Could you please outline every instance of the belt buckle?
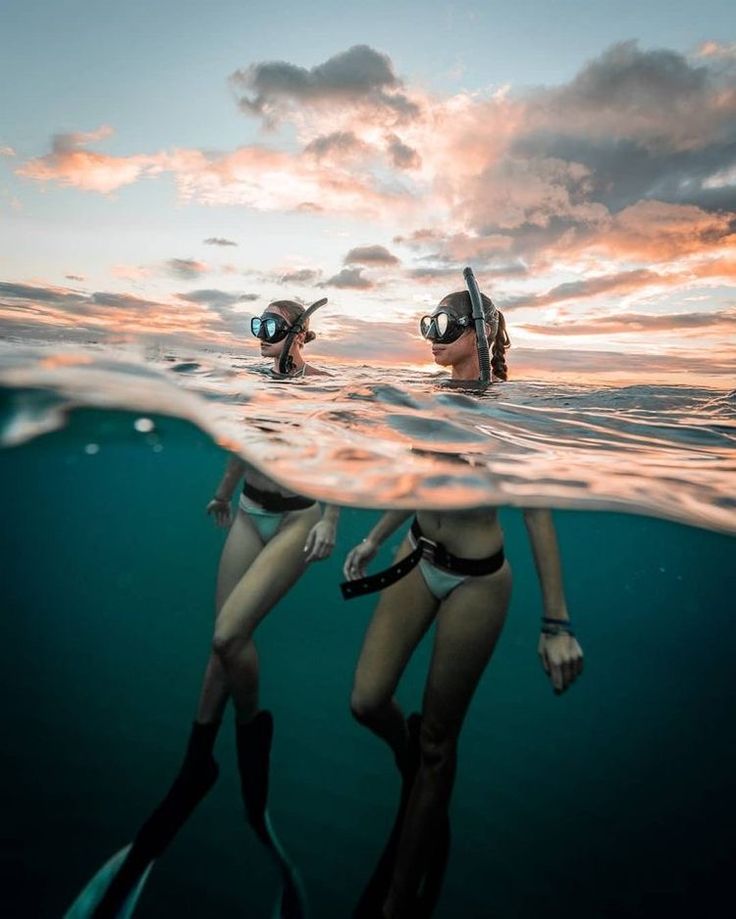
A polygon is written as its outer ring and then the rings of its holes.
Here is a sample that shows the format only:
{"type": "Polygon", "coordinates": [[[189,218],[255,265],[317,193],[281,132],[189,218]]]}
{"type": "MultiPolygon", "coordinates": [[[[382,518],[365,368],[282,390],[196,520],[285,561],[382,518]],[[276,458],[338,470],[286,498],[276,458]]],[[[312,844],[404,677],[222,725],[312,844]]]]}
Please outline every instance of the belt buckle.
{"type": "Polygon", "coordinates": [[[417,541],[422,550],[422,557],[430,561],[434,560],[438,545],[435,541],[429,539],[422,534],[417,541]]]}

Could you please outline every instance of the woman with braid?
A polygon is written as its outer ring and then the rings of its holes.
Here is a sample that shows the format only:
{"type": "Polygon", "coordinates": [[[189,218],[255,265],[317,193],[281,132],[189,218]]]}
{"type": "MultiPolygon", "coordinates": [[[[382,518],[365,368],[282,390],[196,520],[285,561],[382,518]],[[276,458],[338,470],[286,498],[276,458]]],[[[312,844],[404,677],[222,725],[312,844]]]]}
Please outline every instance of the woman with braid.
{"type": "MultiPolygon", "coordinates": [[[[385,540],[413,514],[408,510],[389,510],[361,543],[348,554],[344,567],[343,594],[348,598],[381,589],[380,599],[369,626],[356,669],[351,706],[355,718],[388,744],[402,777],[401,803],[390,840],[358,905],[355,916],[394,919],[430,915],[449,848],[448,809],[455,776],[458,739],[469,704],[501,633],[511,594],[511,571],[503,551],[503,537],[495,506],[457,511],[418,511],[396,555],[395,565],[380,574],[366,577],[365,568],[385,540]],[[412,715],[407,721],[393,694],[414,650],[433,622],[437,626],[420,715],[412,715]]],[[[485,329],[494,382],[507,380],[506,350],[510,344],[504,318],[487,296],[481,294],[483,323],[474,324],[470,294],[466,290],[445,296],[432,314],[422,318],[419,331],[431,343],[434,362],[450,369],[452,382],[479,380],[478,330],[485,329]]],[[[582,651],[571,629],[563,588],[557,540],[551,513],[543,508],[523,511],[540,581],[544,606],[538,649],[541,662],[557,694],[565,691],[582,671],[582,651]]]]}

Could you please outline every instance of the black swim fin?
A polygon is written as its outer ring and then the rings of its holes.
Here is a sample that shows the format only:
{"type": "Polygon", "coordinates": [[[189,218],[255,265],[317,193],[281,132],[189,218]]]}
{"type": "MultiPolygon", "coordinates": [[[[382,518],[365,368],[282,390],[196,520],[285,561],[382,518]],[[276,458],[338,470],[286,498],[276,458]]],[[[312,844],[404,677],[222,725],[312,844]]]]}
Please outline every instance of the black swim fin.
{"type": "Polygon", "coordinates": [[[390,887],[405,814],[418,769],[420,757],[420,747],[419,736],[421,725],[421,716],[414,712],[407,720],[409,743],[407,762],[402,774],[402,784],[400,800],[393,826],[385,847],[364,890],[353,912],[354,919],[371,919],[382,916],[384,903],[390,887]]]}
{"type": "Polygon", "coordinates": [[[154,860],[163,853],[199,803],[216,782],[219,770],[212,753],[219,722],[204,724],[194,722],[183,764],[167,794],[141,827],[132,844],[114,855],[92,879],[65,914],[65,919],[128,919],[132,914],[154,860]]]}
{"type": "Polygon", "coordinates": [[[261,711],[247,724],[236,724],[236,738],[241,787],[247,820],[261,842],[270,852],[281,873],[282,885],[273,913],[274,919],[304,919],[308,914],[306,895],[297,870],[276,835],[267,810],[270,758],[273,733],[273,717],[269,711],[261,711]]]}
{"type": "Polygon", "coordinates": [[[451,842],[451,837],[449,815],[444,815],[438,832],[438,836],[432,851],[428,854],[426,871],[420,886],[412,913],[412,919],[428,919],[432,916],[440,897],[449,858],[451,842]]]}

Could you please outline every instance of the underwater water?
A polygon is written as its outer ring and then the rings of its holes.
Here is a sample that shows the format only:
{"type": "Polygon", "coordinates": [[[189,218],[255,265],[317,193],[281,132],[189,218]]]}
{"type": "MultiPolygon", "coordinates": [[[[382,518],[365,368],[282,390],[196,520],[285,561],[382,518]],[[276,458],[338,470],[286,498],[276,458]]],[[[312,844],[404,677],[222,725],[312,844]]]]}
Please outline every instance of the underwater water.
{"type": "MultiPolygon", "coordinates": [[[[2,399],[2,654],[3,744],[2,916],[60,916],[103,861],[128,842],[179,768],[211,639],[214,578],[224,537],[203,511],[234,447],[287,483],[346,504],[332,558],[314,565],[258,629],[263,704],[275,714],[269,810],[279,834],[303,876],[313,917],[347,917],[384,843],[395,812],[399,781],[384,745],[351,720],[348,705],[353,669],[376,597],[344,603],[337,588],[345,555],[387,506],[462,506],[498,502],[515,583],[508,623],[472,704],[461,738],[459,770],[452,806],[453,850],[436,916],[493,917],[646,917],[678,914],[713,915],[730,879],[732,828],[736,814],[732,624],[736,591],[735,404],[731,394],[670,388],[600,389],[507,384],[485,397],[436,389],[418,374],[375,377],[358,368],[318,385],[272,383],[257,377],[250,366],[236,368],[162,357],[149,365],[30,352],[4,365],[2,399]],[[586,672],[566,694],[555,697],[536,659],[540,595],[519,505],[554,505],[569,606],[586,658],[586,672]]],[[[217,742],[221,779],[150,874],[136,916],[269,916],[278,883],[275,867],[243,821],[230,719],[217,742]]],[[[419,707],[431,640],[430,632],[406,671],[398,697],[408,712],[419,707]]],[[[383,547],[379,563],[400,543],[400,532],[383,547]]]]}

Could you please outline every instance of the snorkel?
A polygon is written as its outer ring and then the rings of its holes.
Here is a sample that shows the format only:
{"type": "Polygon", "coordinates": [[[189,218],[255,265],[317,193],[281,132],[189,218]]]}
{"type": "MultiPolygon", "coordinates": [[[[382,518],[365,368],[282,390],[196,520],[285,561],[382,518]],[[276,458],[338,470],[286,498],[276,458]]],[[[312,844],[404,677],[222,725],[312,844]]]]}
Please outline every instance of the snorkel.
{"type": "Polygon", "coordinates": [[[291,372],[293,365],[293,359],[289,353],[292,345],[297,335],[304,330],[306,322],[312,313],[328,302],[326,298],[322,298],[309,306],[292,325],[288,332],[284,343],[279,362],[279,374],[286,375],[291,372]]]}
{"type": "Polygon", "coordinates": [[[475,326],[477,351],[480,371],[480,381],[485,382],[491,381],[491,369],[488,342],[485,327],[485,319],[480,292],[471,267],[467,267],[462,271],[470,297],[472,310],[472,316],[475,326]]]}

